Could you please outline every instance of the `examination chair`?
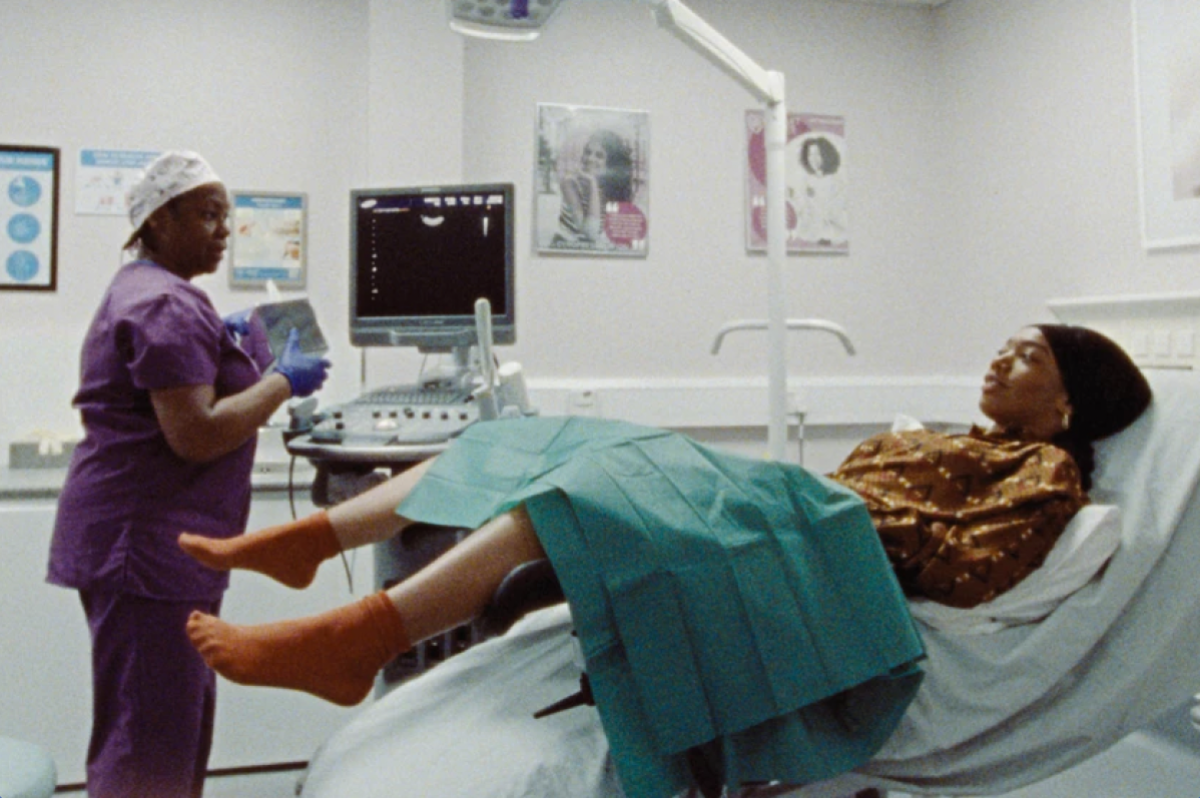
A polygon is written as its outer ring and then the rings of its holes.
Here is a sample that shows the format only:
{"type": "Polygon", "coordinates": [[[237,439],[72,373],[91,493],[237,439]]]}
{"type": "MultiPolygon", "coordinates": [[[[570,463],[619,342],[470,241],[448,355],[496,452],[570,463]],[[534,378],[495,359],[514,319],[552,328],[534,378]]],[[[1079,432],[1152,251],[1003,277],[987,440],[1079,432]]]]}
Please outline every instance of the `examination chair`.
{"type": "MultiPolygon", "coordinates": [[[[544,559],[520,565],[509,573],[498,588],[480,620],[485,634],[489,636],[500,635],[527,614],[565,601],[565,596],[560,583],[548,560],[544,559]]],[[[688,766],[702,798],[718,798],[723,794],[724,784],[719,772],[710,766],[702,748],[693,748],[687,752],[688,766]]],[[[581,672],[578,690],[534,713],[534,717],[540,719],[581,706],[595,706],[588,675],[582,668],[582,656],[580,655],[581,672]]]]}
{"type": "MultiPolygon", "coordinates": [[[[1150,410],[1127,430],[1098,444],[1092,502],[1117,508],[1114,552],[1097,572],[1042,619],[986,634],[966,634],[922,625],[928,655],[922,689],[891,738],[869,763],[829,781],[791,790],[788,798],[841,798],[869,788],[924,795],[994,795],[1018,790],[1078,765],[1176,709],[1200,683],[1200,585],[1194,566],[1200,559],[1200,397],[1200,372],[1153,370],[1148,375],[1156,396],[1150,410]]],[[[532,714],[576,691],[580,672],[570,639],[571,615],[561,603],[527,615],[502,636],[488,638],[380,698],[323,743],[310,760],[304,779],[304,798],[395,798],[399,784],[406,795],[470,795],[476,798],[560,798],[610,798],[621,793],[604,733],[594,710],[578,708],[535,721],[532,714]]],[[[779,792],[773,787],[753,793],[760,798],[779,792]]]]}
{"type": "Polygon", "coordinates": [[[53,759],[46,750],[34,744],[6,737],[0,737],[0,797],[5,798],[49,798],[54,792],[57,780],[57,771],[53,759]]]}
{"type": "MultiPolygon", "coordinates": [[[[542,559],[521,565],[511,571],[498,588],[480,620],[483,633],[488,637],[502,635],[527,614],[564,602],[565,596],[560,583],[548,560],[542,559]]],[[[709,756],[700,746],[687,751],[687,759],[698,794],[704,798],[718,798],[724,794],[724,784],[719,770],[710,765],[709,756]]],[[[580,665],[579,690],[533,713],[534,717],[540,719],[581,706],[595,706],[587,671],[583,670],[582,654],[577,651],[577,660],[580,665]]],[[[854,798],[877,798],[880,794],[876,789],[869,788],[854,793],[854,798]]]]}

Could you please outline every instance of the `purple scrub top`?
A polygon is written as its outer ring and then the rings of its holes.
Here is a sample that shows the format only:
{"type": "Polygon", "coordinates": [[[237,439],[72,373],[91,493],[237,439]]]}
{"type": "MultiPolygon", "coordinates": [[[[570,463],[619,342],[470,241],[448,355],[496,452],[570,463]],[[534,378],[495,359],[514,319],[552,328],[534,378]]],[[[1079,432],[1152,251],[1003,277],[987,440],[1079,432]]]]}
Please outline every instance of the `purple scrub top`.
{"type": "Polygon", "coordinates": [[[214,386],[218,398],[241,392],[261,379],[260,366],[235,342],[205,292],[150,261],[136,261],[123,266],[112,281],[89,328],[82,347],[81,385],[73,401],[80,413],[86,435],[74,453],[58,506],[47,579],[54,584],[80,589],[102,589],[159,599],[218,599],[228,584],[228,574],[203,567],[178,548],[177,537],[182,530],[226,538],[243,532],[249,511],[251,474],[256,442],[254,438],[229,454],[204,464],[186,462],[171,450],[158,423],[149,395],[152,390],[205,384],[214,386]]]}

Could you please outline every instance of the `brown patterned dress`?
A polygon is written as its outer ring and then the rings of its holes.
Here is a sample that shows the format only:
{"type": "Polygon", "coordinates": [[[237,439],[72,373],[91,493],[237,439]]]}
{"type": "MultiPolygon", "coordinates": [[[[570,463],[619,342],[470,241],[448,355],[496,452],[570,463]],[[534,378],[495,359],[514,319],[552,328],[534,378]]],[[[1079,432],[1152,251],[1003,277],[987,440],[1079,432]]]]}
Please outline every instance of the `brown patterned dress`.
{"type": "Polygon", "coordinates": [[[876,435],[859,445],[830,477],[863,496],[904,592],[956,607],[971,607],[1002,594],[1039,566],[1073,515],[1087,502],[1077,465],[1066,451],[1047,443],[1019,441],[975,429],[961,436],[924,430],[876,435]]]}

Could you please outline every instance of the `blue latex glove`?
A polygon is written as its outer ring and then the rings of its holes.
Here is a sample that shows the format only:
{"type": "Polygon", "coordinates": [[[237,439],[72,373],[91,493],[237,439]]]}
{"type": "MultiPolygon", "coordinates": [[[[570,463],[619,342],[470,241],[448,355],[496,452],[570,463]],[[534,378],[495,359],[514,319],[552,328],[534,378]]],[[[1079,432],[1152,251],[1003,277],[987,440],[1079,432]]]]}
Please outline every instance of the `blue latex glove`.
{"type": "Polygon", "coordinates": [[[299,330],[291,328],[283,350],[275,364],[275,371],[285,376],[290,383],[293,397],[307,397],[319,389],[327,378],[327,371],[331,364],[327,359],[303,353],[299,346],[299,330]]]}
{"type": "Polygon", "coordinates": [[[251,330],[250,323],[253,308],[248,308],[223,317],[224,326],[236,340],[249,334],[251,330]]]}

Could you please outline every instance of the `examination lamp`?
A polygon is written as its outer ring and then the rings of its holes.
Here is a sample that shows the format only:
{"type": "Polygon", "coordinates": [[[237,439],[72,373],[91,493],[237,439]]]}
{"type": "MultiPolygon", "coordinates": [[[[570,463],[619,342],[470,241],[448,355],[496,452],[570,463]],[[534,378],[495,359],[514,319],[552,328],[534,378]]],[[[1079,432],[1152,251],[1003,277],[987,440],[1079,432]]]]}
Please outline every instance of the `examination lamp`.
{"type": "MultiPolygon", "coordinates": [[[[785,163],[786,125],[785,82],[783,73],[765,70],[678,0],[637,0],[649,6],[656,23],[698,52],[746,89],[766,107],[765,145],[766,149],[767,201],[768,387],[769,401],[768,456],[780,461],[786,457],[787,418],[788,413],[784,303],[782,277],[782,268],[786,255],[786,216],[785,163]]],[[[463,34],[503,41],[532,41],[566,0],[447,0],[450,27],[463,34]]]]}
{"type": "Polygon", "coordinates": [[[550,20],[565,0],[448,0],[450,27],[457,32],[467,35],[501,41],[531,41],[537,38],[541,30],[550,20]]]}

